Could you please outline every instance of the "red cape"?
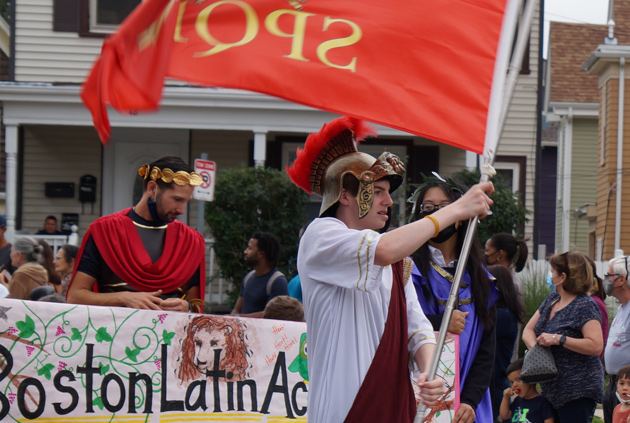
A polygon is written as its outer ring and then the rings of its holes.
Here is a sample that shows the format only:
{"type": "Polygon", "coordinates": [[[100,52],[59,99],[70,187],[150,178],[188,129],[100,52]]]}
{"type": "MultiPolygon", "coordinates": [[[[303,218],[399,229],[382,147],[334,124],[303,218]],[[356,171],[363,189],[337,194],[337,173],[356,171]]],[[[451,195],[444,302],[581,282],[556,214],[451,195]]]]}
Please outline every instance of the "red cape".
{"type": "Polygon", "coordinates": [[[205,242],[201,234],[177,220],[167,225],[164,247],[161,257],[153,264],[147,252],[132,220],[127,216],[131,208],[119,212],[99,218],[90,225],[85,235],[76,259],[71,282],[73,279],[87,241],[91,235],[105,262],[117,276],[138,291],[145,292],[161,289],[166,293],[181,287],[199,268],[200,272],[200,299],[204,300],[205,290],[205,242]]]}

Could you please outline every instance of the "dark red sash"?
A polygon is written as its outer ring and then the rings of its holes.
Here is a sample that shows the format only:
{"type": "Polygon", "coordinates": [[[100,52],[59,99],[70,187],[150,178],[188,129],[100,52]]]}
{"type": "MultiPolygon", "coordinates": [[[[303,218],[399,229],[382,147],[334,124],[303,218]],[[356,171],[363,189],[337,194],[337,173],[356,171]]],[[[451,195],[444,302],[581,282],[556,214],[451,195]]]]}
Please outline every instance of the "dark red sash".
{"type": "Polygon", "coordinates": [[[393,283],[387,320],[381,340],[369,369],[344,423],[408,423],[413,421],[416,413],[416,403],[410,379],[408,365],[407,313],[404,291],[403,268],[403,260],[392,265],[393,277],[393,283]]]}

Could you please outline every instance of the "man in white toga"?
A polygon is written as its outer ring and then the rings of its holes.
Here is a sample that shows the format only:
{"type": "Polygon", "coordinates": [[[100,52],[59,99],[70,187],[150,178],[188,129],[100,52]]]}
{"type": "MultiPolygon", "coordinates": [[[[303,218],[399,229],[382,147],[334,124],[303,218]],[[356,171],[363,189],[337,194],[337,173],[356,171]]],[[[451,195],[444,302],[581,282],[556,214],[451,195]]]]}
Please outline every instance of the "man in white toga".
{"type": "Polygon", "coordinates": [[[426,376],[434,350],[435,340],[432,328],[421,309],[412,283],[408,283],[411,270],[409,256],[444,227],[475,216],[486,216],[492,201],[485,195],[493,190],[490,182],[474,187],[458,201],[423,219],[382,234],[389,221],[389,209],[393,204],[390,194],[403,182],[404,166],[396,156],[386,152],[377,159],[357,151],[357,142],[374,132],[360,120],[344,117],[325,124],[321,131],[307,137],[304,150],[298,150],[297,159],[287,171],[292,181],[308,193],[316,193],[323,197],[319,217],[308,226],[301,240],[298,255],[298,271],[301,277],[307,329],[309,379],[308,420],[315,423],[394,422],[412,422],[416,408],[409,370],[419,371],[418,380],[423,401],[429,405],[441,397],[444,389],[443,381],[438,378],[426,383],[426,376]]]}

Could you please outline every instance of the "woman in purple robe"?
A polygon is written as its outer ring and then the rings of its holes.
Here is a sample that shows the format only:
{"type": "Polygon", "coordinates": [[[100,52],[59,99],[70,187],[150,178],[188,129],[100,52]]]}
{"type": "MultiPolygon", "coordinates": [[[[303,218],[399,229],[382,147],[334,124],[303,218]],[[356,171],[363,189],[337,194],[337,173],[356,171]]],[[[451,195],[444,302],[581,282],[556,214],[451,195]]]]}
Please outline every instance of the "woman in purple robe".
{"type": "MultiPolygon", "coordinates": [[[[460,404],[452,421],[454,423],[485,423],[493,421],[492,409],[489,388],[492,378],[495,349],[495,326],[496,310],[494,306],[498,293],[483,263],[484,258],[480,243],[475,233],[467,266],[461,281],[458,296],[448,330],[459,335],[460,366],[459,370],[460,390],[460,404]]],[[[415,264],[412,272],[412,276],[420,304],[435,330],[439,330],[467,228],[469,222],[460,222],[444,229],[412,255],[415,264]]],[[[452,182],[447,183],[436,179],[430,179],[418,188],[410,200],[414,202],[412,219],[417,220],[428,216],[439,209],[453,202],[462,195],[463,189],[452,182]]]]}

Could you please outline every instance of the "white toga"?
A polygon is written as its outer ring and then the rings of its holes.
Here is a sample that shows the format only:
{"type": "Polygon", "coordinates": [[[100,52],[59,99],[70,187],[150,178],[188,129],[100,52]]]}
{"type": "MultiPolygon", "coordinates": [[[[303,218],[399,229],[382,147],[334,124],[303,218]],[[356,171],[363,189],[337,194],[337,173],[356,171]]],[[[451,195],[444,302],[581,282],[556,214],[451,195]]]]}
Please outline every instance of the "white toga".
{"type": "MultiPolygon", "coordinates": [[[[392,268],[374,265],[375,250],[381,235],[371,230],[360,231],[347,228],[344,223],[335,218],[317,218],[310,224],[301,239],[298,254],[298,270],[302,284],[304,309],[307,323],[307,343],[309,376],[308,421],[319,423],[341,423],[345,419],[374,356],[382,335],[387,318],[392,286],[392,268]]],[[[413,284],[405,282],[405,290],[408,324],[408,348],[411,359],[422,344],[435,342],[433,329],[420,307],[413,284]]]]}

